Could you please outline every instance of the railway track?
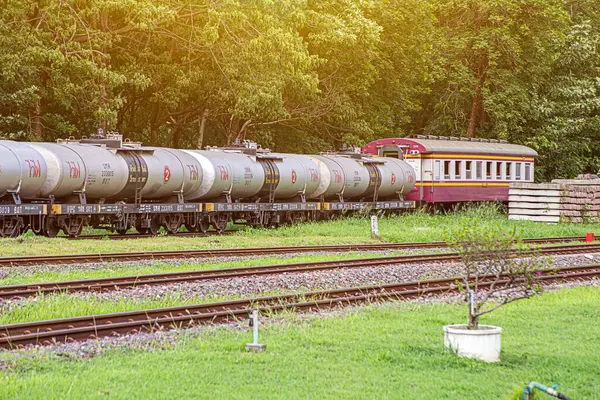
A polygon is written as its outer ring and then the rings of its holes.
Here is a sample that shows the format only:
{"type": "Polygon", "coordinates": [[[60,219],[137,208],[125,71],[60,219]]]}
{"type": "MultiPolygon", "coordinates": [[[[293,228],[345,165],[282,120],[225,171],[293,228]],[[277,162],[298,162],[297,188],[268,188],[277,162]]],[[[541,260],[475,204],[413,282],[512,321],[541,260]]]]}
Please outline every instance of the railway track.
{"type": "MultiPolygon", "coordinates": [[[[380,251],[410,249],[441,248],[446,247],[446,242],[388,243],[366,244],[334,245],[275,247],[247,248],[213,249],[189,250],[161,251],[128,252],[118,253],[88,254],[30,256],[0,257],[0,267],[54,264],[66,264],[104,262],[117,262],[147,260],[153,260],[224,257],[287,254],[311,252],[336,252],[359,251],[380,251]]],[[[545,244],[584,241],[586,237],[559,237],[555,238],[541,238],[525,239],[524,242],[528,244],[545,244]]]]}
{"type": "MultiPolygon", "coordinates": [[[[0,299],[4,299],[28,297],[59,292],[105,292],[145,285],[159,285],[217,279],[233,278],[284,273],[296,273],[345,268],[357,268],[412,263],[449,262],[460,260],[458,253],[443,253],[438,254],[410,255],[327,261],[296,263],[208,270],[191,271],[92,279],[4,286],[0,286],[0,299]]],[[[539,254],[546,255],[577,254],[583,252],[600,252],[600,244],[587,244],[583,245],[567,245],[539,248],[539,254]]],[[[532,253],[522,251],[521,255],[525,256],[532,253]]]]}
{"type": "Polygon", "coordinates": [[[95,235],[73,236],[64,236],[58,237],[70,240],[118,240],[133,239],[154,238],[162,236],[175,237],[201,237],[222,236],[231,235],[245,230],[227,230],[222,232],[217,231],[197,232],[181,232],[174,234],[159,235],[145,234],[115,234],[95,235]]]}
{"type": "MultiPolygon", "coordinates": [[[[22,347],[33,344],[48,345],[55,343],[87,340],[101,337],[157,331],[163,329],[174,329],[246,319],[254,308],[265,314],[285,310],[301,311],[326,309],[348,305],[395,299],[403,300],[425,296],[459,292],[458,277],[451,278],[372,286],[368,286],[265,297],[146,310],[21,323],[0,326],[0,347],[9,349],[22,347]]],[[[600,278],[600,265],[589,265],[541,271],[536,278],[540,283],[547,283],[600,278]]],[[[494,281],[494,276],[479,281],[479,288],[489,287],[494,281]]]]}

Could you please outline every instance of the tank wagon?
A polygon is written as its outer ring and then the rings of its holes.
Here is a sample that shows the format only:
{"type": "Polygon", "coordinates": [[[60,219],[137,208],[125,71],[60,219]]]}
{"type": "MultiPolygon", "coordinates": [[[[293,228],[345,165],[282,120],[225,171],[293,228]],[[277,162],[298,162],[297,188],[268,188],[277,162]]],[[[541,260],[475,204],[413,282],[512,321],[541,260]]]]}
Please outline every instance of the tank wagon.
{"type": "Polygon", "coordinates": [[[387,159],[392,158],[405,159],[415,172],[416,186],[406,195],[406,199],[426,204],[452,204],[461,202],[488,201],[508,202],[508,190],[510,182],[533,182],[535,162],[538,153],[526,146],[510,144],[505,141],[490,139],[474,139],[419,135],[408,138],[390,138],[377,140],[366,145],[361,151],[365,154],[377,155],[387,159]]]}
{"type": "Polygon", "coordinates": [[[414,170],[402,158],[374,157],[351,152],[308,155],[274,153],[251,145],[227,148],[209,148],[205,150],[184,150],[143,146],[139,143],[125,142],[120,134],[83,139],[60,140],[56,143],[26,143],[0,140],[0,236],[14,237],[29,229],[37,234],[54,237],[61,231],[71,236],[79,236],[84,226],[108,229],[123,233],[133,228],[142,233],[157,233],[161,227],[172,234],[184,226],[190,231],[206,231],[211,226],[222,231],[230,220],[256,226],[272,226],[309,219],[329,219],[343,212],[365,209],[395,211],[413,208],[415,202],[404,199],[414,188],[416,178],[414,170]]]}

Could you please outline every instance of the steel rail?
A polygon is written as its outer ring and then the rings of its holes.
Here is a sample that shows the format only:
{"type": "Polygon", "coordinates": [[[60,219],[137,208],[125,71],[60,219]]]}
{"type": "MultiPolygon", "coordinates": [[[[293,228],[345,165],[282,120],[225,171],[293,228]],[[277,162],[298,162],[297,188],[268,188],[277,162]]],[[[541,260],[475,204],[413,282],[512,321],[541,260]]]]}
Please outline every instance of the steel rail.
{"type": "Polygon", "coordinates": [[[243,232],[246,230],[227,230],[222,232],[217,231],[197,232],[180,232],[172,234],[171,233],[154,235],[152,234],[141,234],[137,233],[127,234],[101,234],[77,236],[58,236],[57,238],[72,240],[117,240],[134,239],[155,238],[163,236],[166,237],[201,237],[224,236],[231,235],[239,232],[243,232]]]}
{"type": "MultiPolygon", "coordinates": [[[[21,323],[0,326],[0,348],[18,348],[32,344],[49,345],[54,343],[93,339],[101,337],[157,331],[161,329],[173,329],[245,319],[254,308],[263,313],[270,313],[285,310],[301,311],[325,309],[342,306],[394,299],[403,300],[430,295],[460,292],[460,277],[442,279],[336,289],[303,293],[235,300],[214,303],[196,304],[136,311],[21,323]]],[[[568,267],[540,271],[535,280],[542,284],[548,283],[600,278],[600,265],[568,267]]],[[[481,278],[479,282],[479,288],[488,288],[493,284],[497,288],[508,281],[508,276],[498,282],[492,274],[481,278]]]]}
{"type": "MultiPolygon", "coordinates": [[[[206,270],[201,270],[178,272],[79,280],[35,283],[27,284],[0,286],[0,299],[28,297],[59,292],[105,292],[145,285],[159,285],[206,280],[233,278],[284,273],[298,273],[333,269],[371,267],[422,262],[426,263],[459,261],[461,257],[456,253],[443,253],[439,254],[409,255],[365,258],[357,259],[324,261],[269,265],[206,270]]],[[[587,253],[596,251],[600,253],[600,244],[588,244],[584,245],[569,245],[546,247],[536,250],[519,252],[522,257],[532,254],[549,255],[587,253]]]]}
{"type": "MultiPolygon", "coordinates": [[[[441,248],[446,247],[446,242],[437,242],[388,243],[303,246],[275,247],[247,248],[210,249],[188,250],[158,251],[128,252],[89,254],[51,255],[37,256],[22,256],[0,257],[0,267],[54,264],[65,264],[103,262],[115,262],[149,260],[225,257],[283,254],[314,252],[380,251],[409,249],[441,248]]],[[[556,243],[584,241],[584,237],[561,237],[557,238],[544,238],[524,239],[524,243],[531,244],[556,243]]]]}

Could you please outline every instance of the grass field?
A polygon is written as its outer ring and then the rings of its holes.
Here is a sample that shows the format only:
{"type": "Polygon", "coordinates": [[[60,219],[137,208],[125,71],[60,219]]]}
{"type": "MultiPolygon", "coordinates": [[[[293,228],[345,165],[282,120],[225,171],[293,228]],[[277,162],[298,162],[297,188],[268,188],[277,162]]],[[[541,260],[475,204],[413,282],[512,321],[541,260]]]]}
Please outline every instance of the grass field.
{"type": "MultiPolygon", "coordinates": [[[[333,221],[308,223],[276,229],[253,229],[230,236],[195,238],[161,236],[154,238],[111,241],[107,240],[94,240],[72,241],[65,239],[52,239],[30,235],[15,239],[0,239],[0,256],[10,256],[110,252],[153,250],[198,249],[213,248],[280,246],[351,243],[371,243],[377,241],[371,238],[369,217],[354,217],[333,221]]],[[[466,224],[471,225],[496,223],[508,232],[515,230],[523,237],[568,236],[581,236],[588,232],[600,233],[600,224],[547,224],[524,221],[510,221],[493,207],[481,206],[465,211],[444,215],[432,216],[422,212],[415,212],[398,217],[382,218],[380,222],[380,234],[383,240],[391,242],[409,242],[445,240],[455,230],[466,224]]]]}
{"type": "Polygon", "coordinates": [[[399,304],[375,306],[349,311],[343,316],[301,319],[292,315],[285,316],[280,322],[262,326],[262,341],[269,346],[265,354],[247,354],[243,345],[250,340],[250,332],[226,328],[208,329],[194,335],[185,335],[176,343],[154,351],[118,349],[90,359],[74,359],[66,355],[42,353],[33,356],[16,353],[0,353],[0,360],[13,367],[0,374],[0,398],[54,399],[135,398],[240,398],[332,398],[481,399],[511,399],[532,379],[547,384],[559,383],[561,391],[576,399],[598,398],[600,354],[600,287],[583,287],[548,293],[533,299],[508,305],[487,317],[482,322],[503,326],[503,357],[501,363],[489,364],[458,358],[443,351],[441,325],[465,320],[464,305],[441,304],[433,305],[399,304]]]}

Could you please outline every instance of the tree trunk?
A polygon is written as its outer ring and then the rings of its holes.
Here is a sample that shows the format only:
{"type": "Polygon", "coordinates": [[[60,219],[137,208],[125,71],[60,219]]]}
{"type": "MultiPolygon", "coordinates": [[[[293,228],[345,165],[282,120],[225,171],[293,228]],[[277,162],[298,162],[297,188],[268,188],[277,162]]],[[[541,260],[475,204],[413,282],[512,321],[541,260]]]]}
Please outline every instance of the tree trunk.
{"type": "Polygon", "coordinates": [[[199,134],[197,143],[197,147],[198,149],[202,149],[203,145],[204,134],[205,130],[206,122],[208,115],[209,111],[208,109],[204,109],[204,110],[201,117],[199,121],[199,134]]]}
{"type": "Polygon", "coordinates": [[[473,96],[471,112],[467,132],[467,137],[472,138],[476,136],[477,130],[481,116],[483,105],[483,89],[485,82],[485,73],[481,73],[479,77],[474,96],[473,96]]]}
{"type": "Polygon", "coordinates": [[[158,143],[158,124],[157,124],[159,109],[159,103],[157,102],[155,103],[154,103],[152,108],[151,127],[151,140],[150,138],[151,145],[156,146],[158,143]]]}
{"type": "Polygon", "coordinates": [[[484,56],[481,60],[477,69],[477,83],[472,101],[472,104],[469,122],[467,132],[467,137],[471,138],[475,137],[482,118],[482,114],[486,111],[483,108],[483,91],[485,86],[486,74],[488,63],[487,56],[484,56]]]}
{"type": "Polygon", "coordinates": [[[36,139],[42,139],[43,131],[42,121],[41,114],[41,99],[38,99],[36,102],[34,107],[32,111],[31,122],[33,134],[36,139]]]}
{"type": "Polygon", "coordinates": [[[478,316],[475,316],[470,313],[469,312],[468,321],[468,325],[469,329],[478,329],[478,316]]]}
{"type": "Polygon", "coordinates": [[[234,117],[235,116],[231,116],[230,121],[229,127],[227,135],[227,141],[226,145],[228,146],[232,144],[234,136],[234,134],[235,134],[237,138],[237,134],[239,131],[239,119],[234,117]]]}
{"type": "Polygon", "coordinates": [[[173,135],[172,140],[173,148],[177,149],[180,148],[181,131],[181,127],[178,123],[174,123],[173,130],[173,135]]]}

